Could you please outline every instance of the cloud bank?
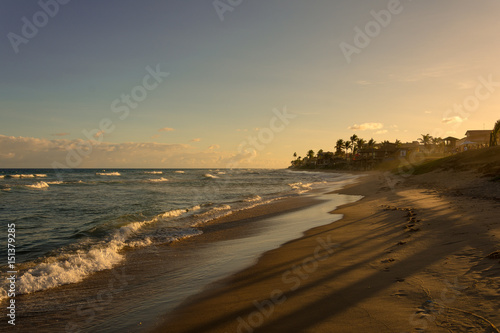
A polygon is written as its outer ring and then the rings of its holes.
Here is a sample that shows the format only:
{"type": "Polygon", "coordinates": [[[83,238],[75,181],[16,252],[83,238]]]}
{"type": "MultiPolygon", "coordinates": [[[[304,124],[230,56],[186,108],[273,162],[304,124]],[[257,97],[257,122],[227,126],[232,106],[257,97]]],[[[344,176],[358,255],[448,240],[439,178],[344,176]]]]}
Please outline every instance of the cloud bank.
{"type": "Polygon", "coordinates": [[[130,142],[126,143],[119,143],[99,142],[99,137],[95,140],[69,139],[50,139],[27,137],[19,137],[0,135],[0,168],[61,168],[66,167],[75,168],[192,168],[217,167],[221,168],[230,167],[263,167],[266,161],[254,160],[257,154],[240,154],[233,152],[219,151],[220,145],[213,145],[205,150],[200,150],[187,144],[139,143],[130,142]]]}
{"type": "Polygon", "coordinates": [[[362,130],[360,131],[369,130],[378,130],[383,128],[383,124],[381,123],[365,123],[358,125],[359,124],[355,124],[353,125],[348,127],[348,129],[353,130],[362,130]]]}

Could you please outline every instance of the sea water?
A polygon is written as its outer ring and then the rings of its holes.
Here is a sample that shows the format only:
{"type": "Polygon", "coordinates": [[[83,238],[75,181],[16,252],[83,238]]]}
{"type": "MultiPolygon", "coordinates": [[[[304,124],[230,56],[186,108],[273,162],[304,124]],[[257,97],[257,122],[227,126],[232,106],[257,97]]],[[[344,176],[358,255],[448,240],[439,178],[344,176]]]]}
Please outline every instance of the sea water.
{"type": "MultiPolygon", "coordinates": [[[[235,212],[289,197],[300,196],[315,187],[334,182],[341,183],[355,177],[343,174],[311,172],[293,172],[286,170],[246,169],[90,169],[64,170],[40,169],[0,169],[0,227],[4,229],[6,235],[8,225],[15,224],[15,268],[17,272],[16,291],[18,295],[35,294],[61,286],[80,283],[90,276],[122,265],[127,253],[161,245],[175,244],[189,238],[193,241],[203,232],[198,228],[206,223],[235,212]]],[[[9,268],[5,259],[0,265],[4,282],[9,268]]],[[[0,290],[0,299],[6,300],[8,287],[4,284],[0,290]]],[[[1,247],[7,249],[7,236],[0,240],[1,247]]]]}

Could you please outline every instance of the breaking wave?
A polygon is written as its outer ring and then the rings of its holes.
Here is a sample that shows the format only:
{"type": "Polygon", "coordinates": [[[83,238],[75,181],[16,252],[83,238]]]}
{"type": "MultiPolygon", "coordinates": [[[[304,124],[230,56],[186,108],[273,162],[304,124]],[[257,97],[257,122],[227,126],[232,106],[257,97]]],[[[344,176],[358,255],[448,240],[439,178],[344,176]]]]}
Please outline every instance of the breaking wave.
{"type": "MultiPolygon", "coordinates": [[[[119,264],[124,258],[123,250],[127,247],[143,247],[152,244],[152,240],[150,236],[137,239],[136,235],[140,229],[150,224],[171,219],[200,209],[199,205],[190,208],[171,210],[158,215],[152,219],[139,222],[133,222],[115,229],[106,239],[93,244],[88,248],[83,242],[80,249],[53,257],[46,258],[42,263],[38,264],[21,274],[17,281],[17,289],[20,294],[26,294],[57,287],[62,285],[80,282],[93,273],[111,268],[119,264]]],[[[193,229],[185,229],[172,231],[164,241],[173,242],[200,234],[201,231],[193,229]]],[[[0,292],[0,299],[6,296],[6,290],[2,288],[0,292]]]]}
{"type": "Polygon", "coordinates": [[[162,177],[158,179],[150,179],[147,181],[152,182],[163,182],[168,181],[168,179],[163,177],[162,177]]]}
{"type": "Polygon", "coordinates": [[[122,175],[118,172],[99,172],[97,173],[96,174],[96,175],[105,176],[120,176],[122,175]]]}
{"type": "Polygon", "coordinates": [[[31,185],[27,185],[25,186],[31,188],[36,189],[41,189],[48,188],[49,186],[49,184],[45,182],[42,181],[31,185]]]}

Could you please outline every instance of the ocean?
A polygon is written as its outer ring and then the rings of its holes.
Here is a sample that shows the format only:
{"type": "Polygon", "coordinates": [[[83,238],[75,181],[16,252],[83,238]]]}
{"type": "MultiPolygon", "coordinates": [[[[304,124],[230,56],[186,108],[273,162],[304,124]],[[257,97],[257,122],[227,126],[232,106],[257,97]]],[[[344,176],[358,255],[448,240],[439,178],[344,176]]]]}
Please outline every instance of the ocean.
{"type": "MultiPolygon", "coordinates": [[[[27,303],[30,297],[36,297],[38,303],[46,301],[45,292],[52,292],[62,286],[70,286],[73,290],[90,278],[112,269],[116,270],[138,251],[143,255],[158,255],[157,248],[166,249],[189,240],[196,245],[196,239],[202,232],[199,227],[218,218],[243,210],[286,198],[306,195],[313,189],[335,185],[339,188],[356,178],[352,175],[314,172],[293,172],[288,170],[250,169],[89,169],[64,170],[42,169],[0,169],[0,225],[4,236],[0,241],[2,248],[7,249],[7,230],[15,224],[15,264],[9,268],[7,257],[2,255],[1,269],[3,282],[9,276],[8,271],[17,271],[16,297],[23,297],[27,303]]],[[[193,271],[187,262],[169,282],[174,284],[185,275],[193,280],[193,271]]],[[[158,300],[157,295],[151,296],[159,303],[178,304],[186,295],[182,293],[167,300],[158,300]]],[[[8,284],[4,284],[0,290],[0,300],[7,301],[8,284]]],[[[229,253],[223,249],[212,256],[222,259],[229,253]]],[[[100,331],[92,324],[81,326],[90,331],[100,331]]],[[[121,313],[115,315],[114,328],[118,324],[121,313]]],[[[28,322],[34,325],[38,319],[32,318],[28,322]]],[[[120,297],[125,297],[126,292],[121,292],[120,297]]],[[[106,321],[113,321],[108,314],[106,321]]],[[[102,331],[109,331],[101,325],[102,331]]],[[[63,317],[62,321],[72,319],[63,317]]],[[[202,266],[195,262],[193,266],[202,266]]],[[[345,198],[338,203],[344,203],[345,198]]]]}

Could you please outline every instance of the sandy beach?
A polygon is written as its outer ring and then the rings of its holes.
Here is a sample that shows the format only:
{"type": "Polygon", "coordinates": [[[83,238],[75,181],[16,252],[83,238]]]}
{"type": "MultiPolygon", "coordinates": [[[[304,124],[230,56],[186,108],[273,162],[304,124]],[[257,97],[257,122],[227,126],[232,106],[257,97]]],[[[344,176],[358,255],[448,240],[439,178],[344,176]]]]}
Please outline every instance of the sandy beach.
{"type": "Polygon", "coordinates": [[[206,287],[203,292],[190,298],[168,316],[154,332],[403,332],[497,332],[500,325],[500,255],[494,252],[500,250],[500,222],[498,218],[500,207],[499,184],[473,171],[434,172],[417,176],[401,177],[381,172],[370,172],[355,184],[343,189],[338,193],[365,196],[360,201],[342,206],[330,213],[344,215],[343,219],[307,231],[304,235],[262,255],[256,264],[206,287]]]}

